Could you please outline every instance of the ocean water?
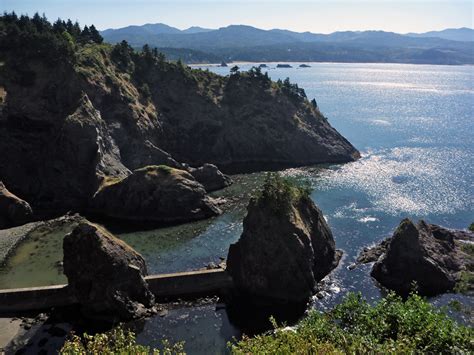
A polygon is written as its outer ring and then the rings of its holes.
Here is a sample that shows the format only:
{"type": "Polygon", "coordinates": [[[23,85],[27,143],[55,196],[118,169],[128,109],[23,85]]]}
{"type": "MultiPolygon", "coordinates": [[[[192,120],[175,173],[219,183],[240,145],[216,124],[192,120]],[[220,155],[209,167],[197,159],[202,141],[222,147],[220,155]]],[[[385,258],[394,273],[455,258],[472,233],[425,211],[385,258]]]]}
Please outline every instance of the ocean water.
{"type": "MultiPolygon", "coordinates": [[[[376,300],[383,295],[369,275],[370,264],[351,271],[347,269],[363,247],[372,245],[391,234],[402,218],[422,219],[448,227],[465,229],[474,219],[474,68],[469,66],[440,66],[393,64],[347,64],[315,63],[309,68],[298,68],[298,62],[294,67],[277,69],[275,64],[269,64],[268,72],[272,79],[289,78],[305,89],[309,99],[316,98],[319,107],[330,123],[360,150],[362,157],[356,162],[340,165],[310,167],[285,170],[283,174],[308,180],[314,188],[312,197],[322,210],[333,232],[337,247],[345,252],[341,264],[329,277],[330,290],[323,299],[314,303],[316,308],[324,309],[338,302],[349,291],[361,292],[367,299],[376,300]]],[[[136,232],[113,229],[118,235],[144,255],[151,273],[174,272],[201,268],[212,262],[217,263],[226,256],[229,245],[239,239],[246,204],[251,193],[260,187],[264,178],[263,173],[234,176],[235,185],[213,194],[236,201],[220,217],[175,227],[136,232]]],[[[193,307],[176,307],[166,316],[149,319],[136,326],[140,343],[156,346],[161,337],[185,341],[185,349],[192,354],[225,353],[226,342],[247,330],[231,319],[222,305],[212,303],[193,307]]],[[[58,253],[43,251],[28,258],[31,247],[24,246],[21,253],[0,271],[0,283],[4,287],[17,287],[13,269],[22,266],[22,278],[27,277],[27,267],[23,265],[44,254],[49,255],[48,265],[54,265],[61,257],[58,253]]],[[[454,299],[474,308],[474,298],[460,295],[447,294],[430,300],[441,307],[454,299]]],[[[46,277],[39,278],[32,273],[31,285],[60,283],[64,279],[53,266],[46,277]]],[[[230,68],[205,67],[217,73],[227,75],[230,68]]],[[[462,321],[469,321],[464,314],[452,313],[462,321]]],[[[251,68],[253,64],[241,64],[242,71],[251,68]]]]}

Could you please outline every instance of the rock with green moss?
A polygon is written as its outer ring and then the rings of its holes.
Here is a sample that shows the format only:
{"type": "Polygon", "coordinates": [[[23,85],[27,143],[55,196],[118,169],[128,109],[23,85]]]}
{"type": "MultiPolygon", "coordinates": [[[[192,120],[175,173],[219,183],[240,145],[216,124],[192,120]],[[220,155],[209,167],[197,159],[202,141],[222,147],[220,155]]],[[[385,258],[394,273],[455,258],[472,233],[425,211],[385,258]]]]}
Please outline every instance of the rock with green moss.
{"type": "Polygon", "coordinates": [[[261,194],[250,201],[248,211],[243,223],[243,232],[238,242],[230,246],[227,262],[227,270],[232,276],[236,289],[253,302],[269,304],[306,302],[313,293],[317,283],[336,267],[341,254],[336,251],[332,233],[321,212],[310,198],[307,190],[294,185],[289,181],[275,176],[268,179],[261,194]]]}
{"type": "Polygon", "coordinates": [[[371,274],[380,284],[403,295],[408,295],[415,283],[419,293],[423,295],[434,295],[453,290],[459,282],[466,280],[465,273],[472,271],[474,264],[474,258],[463,250],[462,244],[474,240],[474,234],[463,231],[454,231],[421,221],[417,225],[408,219],[404,219],[400,224],[389,241],[384,253],[373,266],[371,274]]]}
{"type": "Polygon", "coordinates": [[[99,318],[109,320],[125,320],[147,316],[154,313],[154,295],[148,290],[148,285],[144,278],[147,274],[146,264],[142,256],[125,243],[114,236],[103,228],[88,222],[80,224],[69,234],[63,240],[64,260],[64,273],[68,279],[68,286],[78,301],[85,316],[93,318],[99,318]]]}
{"type": "Polygon", "coordinates": [[[123,179],[116,179],[101,186],[93,198],[91,204],[91,211],[104,216],[118,219],[142,222],[171,223],[179,223],[197,220],[217,215],[221,213],[214,200],[207,196],[204,187],[194,179],[192,175],[186,171],[172,168],[164,165],[150,166],[135,170],[131,175],[123,179]]]}

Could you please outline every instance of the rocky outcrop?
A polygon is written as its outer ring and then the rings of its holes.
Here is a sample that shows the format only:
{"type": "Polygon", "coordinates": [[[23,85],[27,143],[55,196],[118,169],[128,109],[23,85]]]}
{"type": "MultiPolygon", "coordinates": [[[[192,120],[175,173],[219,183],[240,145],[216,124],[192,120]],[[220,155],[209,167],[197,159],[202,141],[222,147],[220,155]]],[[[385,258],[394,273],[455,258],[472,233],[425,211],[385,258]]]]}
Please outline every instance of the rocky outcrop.
{"type": "Polygon", "coordinates": [[[412,289],[415,281],[419,293],[423,295],[433,295],[452,290],[460,279],[468,264],[474,264],[472,257],[465,253],[457,240],[467,238],[474,241],[474,234],[461,231],[453,231],[421,221],[417,225],[408,219],[404,219],[400,224],[389,241],[380,249],[387,248],[374,265],[371,274],[380,284],[403,295],[407,295],[412,289]]]}
{"type": "Polygon", "coordinates": [[[32,221],[33,212],[29,204],[15,195],[10,192],[0,180],[0,229],[3,229],[21,225],[32,221]]]}
{"type": "Polygon", "coordinates": [[[203,166],[196,168],[189,168],[188,170],[193,176],[197,181],[203,185],[207,192],[209,192],[221,189],[231,185],[232,181],[230,177],[226,175],[222,174],[216,166],[212,164],[204,164],[203,166]]]}
{"type": "Polygon", "coordinates": [[[203,186],[195,180],[191,174],[185,171],[164,166],[150,166],[133,171],[131,175],[123,179],[116,179],[106,180],[94,196],[91,203],[91,211],[104,216],[125,220],[164,223],[175,223],[192,221],[218,215],[221,212],[212,198],[208,197],[203,186]]]}
{"type": "Polygon", "coordinates": [[[154,295],[150,292],[144,278],[147,274],[147,269],[143,257],[125,243],[115,237],[103,228],[90,223],[82,223],[66,236],[63,243],[64,257],[64,273],[68,279],[68,284],[81,306],[84,314],[89,317],[95,318],[128,320],[134,318],[138,318],[154,313],[154,295]]]}
{"type": "MultiPolygon", "coordinates": [[[[183,162],[194,167],[210,163],[227,172],[238,172],[331,162],[345,162],[357,159],[358,151],[332,127],[321,113],[302,96],[289,93],[262,75],[243,73],[222,77],[208,72],[191,69],[178,64],[146,59],[138,55],[118,60],[109,47],[92,45],[78,46],[71,58],[59,58],[53,63],[33,51],[23,50],[22,39],[8,39],[19,48],[6,48],[0,52],[0,61],[4,63],[0,76],[0,87],[2,94],[2,106],[0,118],[0,175],[7,186],[28,201],[36,212],[57,215],[70,211],[85,211],[104,177],[126,178],[133,170],[150,165],[165,165],[183,169],[183,162]],[[124,59],[131,61],[124,67],[124,59]]],[[[212,169],[206,168],[196,172],[196,178],[210,190],[226,185],[227,181],[221,174],[209,175],[212,169]]]]}
{"type": "Polygon", "coordinates": [[[260,197],[251,200],[243,225],[243,232],[238,242],[230,246],[227,262],[227,269],[233,279],[236,288],[255,302],[269,304],[306,302],[313,293],[317,282],[326,276],[332,269],[336,267],[341,254],[336,251],[333,236],[321,212],[307,195],[294,186],[287,190],[273,187],[267,183],[260,197]]]}

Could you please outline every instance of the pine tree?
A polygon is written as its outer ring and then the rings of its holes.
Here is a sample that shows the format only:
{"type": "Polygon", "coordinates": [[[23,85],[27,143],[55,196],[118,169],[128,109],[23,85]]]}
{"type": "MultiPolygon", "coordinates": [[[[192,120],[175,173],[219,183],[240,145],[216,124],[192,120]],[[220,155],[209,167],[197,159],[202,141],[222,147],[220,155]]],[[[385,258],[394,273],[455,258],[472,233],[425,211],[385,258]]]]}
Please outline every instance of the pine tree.
{"type": "Polygon", "coordinates": [[[103,38],[100,34],[99,32],[94,25],[91,25],[89,29],[90,33],[90,37],[93,42],[100,44],[103,42],[103,38]]]}

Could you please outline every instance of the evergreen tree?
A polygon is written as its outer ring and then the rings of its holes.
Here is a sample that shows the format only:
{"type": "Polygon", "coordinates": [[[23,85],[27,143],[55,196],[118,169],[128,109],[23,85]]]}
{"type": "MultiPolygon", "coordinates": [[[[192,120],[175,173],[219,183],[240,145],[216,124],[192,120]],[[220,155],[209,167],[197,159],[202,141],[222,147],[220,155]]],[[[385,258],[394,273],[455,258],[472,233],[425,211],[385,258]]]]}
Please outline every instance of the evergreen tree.
{"type": "Polygon", "coordinates": [[[88,26],[86,25],[80,34],[80,42],[82,43],[86,43],[91,41],[91,33],[88,26]]]}
{"type": "Polygon", "coordinates": [[[89,29],[90,33],[90,39],[94,42],[100,44],[103,42],[103,38],[100,34],[99,32],[94,25],[91,25],[89,29]]]}

